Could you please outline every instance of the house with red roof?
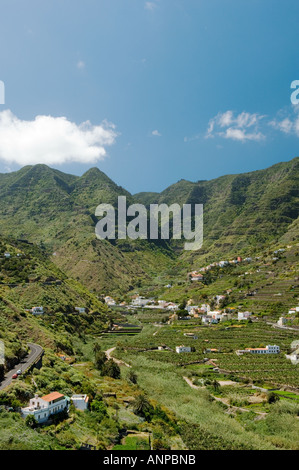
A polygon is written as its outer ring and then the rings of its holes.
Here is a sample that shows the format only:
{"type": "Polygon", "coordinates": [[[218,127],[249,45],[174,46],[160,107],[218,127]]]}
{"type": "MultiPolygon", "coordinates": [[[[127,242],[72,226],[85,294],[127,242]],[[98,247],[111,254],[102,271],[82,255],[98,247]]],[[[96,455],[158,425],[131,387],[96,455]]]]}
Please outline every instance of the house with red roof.
{"type": "Polygon", "coordinates": [[[22,408],[21,411],[22,416],[25,418],[29,415],[33,415],[38,423],[43,423],[49,420],[50,417],[58,413],[68,410],[69,404],[69,399],[62,394],[58,392],[53,392],[40,398],[37,394],[34,398],[30,399],[28,407],[22,408]]]}

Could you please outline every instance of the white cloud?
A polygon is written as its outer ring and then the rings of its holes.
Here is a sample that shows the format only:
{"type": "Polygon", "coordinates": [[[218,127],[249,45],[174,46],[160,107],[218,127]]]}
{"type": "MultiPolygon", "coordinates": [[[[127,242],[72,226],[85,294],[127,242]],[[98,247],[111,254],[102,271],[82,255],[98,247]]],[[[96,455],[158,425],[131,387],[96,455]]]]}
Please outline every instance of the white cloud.
{"type": "Polygon", "coordinates": [[[241,129],[233,128],[228,128],[223,135],[226,139],[230,139],[238,141],[245,142],[246,140],[259,141],[265,138],[265,136],[260,132],[256,132],[250,133],[245,131],[241,129]]]}
{"type": "Polygon", "coordinates": [[[15,163],[22,165],[42,163],[47,164],[62,164],[68,162],[93,163],[106,157],[106,147],[114,144],[117,136],[114,125],[105,121],[100,125],[94,126],[88,121],[78,125],[70,121],[66,117],[38,116],[33,120],[29,121],[21,120],[17,117],[9,110],[0,112],[0,160],[10,164],[15,163]]]}
{"type": "Polygon", "coordinates": [[[290,134],[294,129],[294,125],[292,121],[288,118],[286,118],[280,121],[274,119],[274,120],[269,123],[270,125],[276,129],[281,131],[287,134],[290,134]]]}
{"type": "Polygon", "coordinates": [[[297,105],[292,107],[292,113],[285,110],[281,110],[277,113],[277,117],[268,124],[273,127],[273,128],[282,132],[288,135],[295,135],[299,138],[299,106],[297,105]]]}
{"type": "Polygon", "coordinates": [[[259,129],[259,122],[265,117],[256,113],[252,113],[242,112],[235,117],[233,111],[229,110],[223,113],[219,113],[209,121],[208,130],[207,128],[206,138],[211,138],[217,136],[242,142],[250,140],[253,141],[259,141],[265,138],[264,134],[259,129]]]}
{"type": "Polygon", "coordinates": [[[81,60],[77,62],[77,68],[80,69],[84,69],[85,67],[85,62],[81,60]]]}
{"type": "Polygon", "coordinates": [[[153,136],[162,136],[162,134],[157,130],[153,130],[152,133],[153,136]]]}
{"type": "Polygon", "coordinates": [[[184,138],[184,142],[192,142],[192,141],[200,139],[203,136],[200,134],[200,133],[193,136],[190,137],[186,136],[184,138]]]}
{"type": "Polygon", "coordinates": [[[145,9],[152,11],[158,6],[153,2],[148,1],[146,2],[145,3],[145,9]]]}

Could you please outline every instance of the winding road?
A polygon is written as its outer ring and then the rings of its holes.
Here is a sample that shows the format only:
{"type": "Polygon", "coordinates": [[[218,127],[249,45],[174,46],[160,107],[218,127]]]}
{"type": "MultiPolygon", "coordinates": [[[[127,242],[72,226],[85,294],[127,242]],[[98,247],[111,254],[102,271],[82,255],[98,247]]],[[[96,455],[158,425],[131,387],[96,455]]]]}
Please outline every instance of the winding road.
{"type": "Polygon", "coordinates": [[[110,354],[116,349],[116,346],[105,351],[105,353],[107,357],[108,360],[112,359],[115,363],[119,365],[123,365],[129,368],[132,366],[123,361],[115,358],[110,354]]]}
{"type": "Polygon", "coordinates": [[[1,383],[0,386],[0,390],[2,390],[11,384],[13,375],[16,374],[17,370],[22,370],[20,371],[24,372],[41,356],[43,352],[43,348],[40,346],[36,344],[32,343],[28,343],[30,350],[29,354],[18,364],[6,374],[4,379],[1,383]]]}

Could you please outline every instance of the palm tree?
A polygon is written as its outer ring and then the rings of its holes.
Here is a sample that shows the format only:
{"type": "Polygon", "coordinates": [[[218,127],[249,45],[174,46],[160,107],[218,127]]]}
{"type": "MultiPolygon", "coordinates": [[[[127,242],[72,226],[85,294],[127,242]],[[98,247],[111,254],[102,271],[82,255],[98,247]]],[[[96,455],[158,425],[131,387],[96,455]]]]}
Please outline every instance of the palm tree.
{"type": "Polygon", "coordinates": [[[133,409],[135,414],[143,416],[145,412],[149,409],[150,405],[149,401],[148,400],[144,394],[139,394],[136,398],[133,403],[133,409]]]}

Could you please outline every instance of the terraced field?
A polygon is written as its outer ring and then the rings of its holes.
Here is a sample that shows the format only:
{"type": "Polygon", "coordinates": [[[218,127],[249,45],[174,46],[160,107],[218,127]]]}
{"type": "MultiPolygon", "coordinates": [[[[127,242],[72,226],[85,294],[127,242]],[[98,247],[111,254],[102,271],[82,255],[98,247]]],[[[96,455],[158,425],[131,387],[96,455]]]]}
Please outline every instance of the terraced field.
{"type": "Polygon", "coordinates": [[[285,356],[294,340],[299,338],[299,332],[288,330],[275,329],[263,322],[247,323],[242,325],[226,326],[221,324],[214,326],[201,326],[195,322],[185,322],[181,321],[172,326],[167,325],[158,329],[153,326],[146,326],[141,333],[133,338],[126,338],[116,351],[116,355],[129,361],[129,356],[133,353],[149,360],[181,366],[194,363],[202,363],[205,358],[210,359],[222,370],[229,374],[233,374],[240,378],[256,382],[266,381],[274,385],[291,387],[299,389],[299,367],[292,364],[285,356]],[[255,355],[247,354],[240,356],[236,355],[236,350],[248,347],[263,347],[268,344],[275,344],[280,347],[281,353],[277,355],[255,355]],[[179,354],[175,353],[175,347],[182,344],[195,348],[195,352],[179,354]],[[184,335],[193,331],[198,339],[193,339],[184,335]],[[157,350],[159,346],[164,346],[164,350],[157,350]]]}

